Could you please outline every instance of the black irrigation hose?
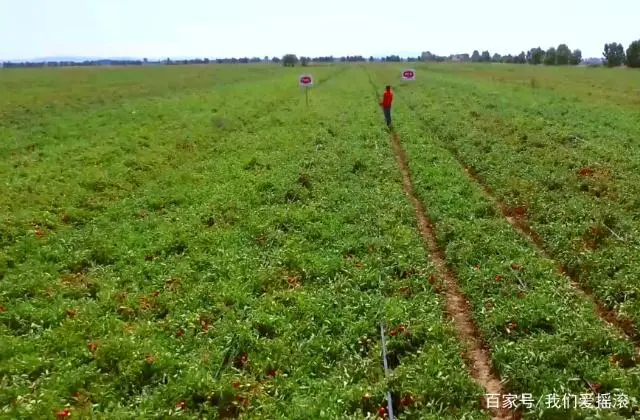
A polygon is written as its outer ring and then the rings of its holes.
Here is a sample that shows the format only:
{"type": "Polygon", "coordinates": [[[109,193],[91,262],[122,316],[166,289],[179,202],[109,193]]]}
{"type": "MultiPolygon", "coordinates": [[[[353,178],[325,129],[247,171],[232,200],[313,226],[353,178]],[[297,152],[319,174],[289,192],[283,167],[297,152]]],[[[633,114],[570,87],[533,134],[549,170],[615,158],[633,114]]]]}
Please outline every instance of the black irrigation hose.
{"type": "MultiPolygon", "coordinates": [[[[388,379],[389,371],[387,359],[386,345],[384,329],[382,323],[380,323],[381,339],[382,354],[384,370],[385,370],[385,378],[386,376],[388,379]]],[[[392,396],[390,389],[387,389],[387,400],[389,419],[392,420],[394,419],[393,409],[392,396]]]]}

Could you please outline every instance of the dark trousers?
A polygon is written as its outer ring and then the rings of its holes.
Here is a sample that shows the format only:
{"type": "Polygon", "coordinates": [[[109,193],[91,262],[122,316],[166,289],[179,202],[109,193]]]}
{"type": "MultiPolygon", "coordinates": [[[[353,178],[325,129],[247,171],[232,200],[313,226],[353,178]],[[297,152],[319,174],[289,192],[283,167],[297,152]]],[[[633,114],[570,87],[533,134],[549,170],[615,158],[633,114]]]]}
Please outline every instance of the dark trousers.
{"type": "Polygon", "coordinates": [[[391,120],[391,108],[388,108],[384,107],[383,109],[385,120],[387,125],[390,126],[392,121],[391,120]]]}

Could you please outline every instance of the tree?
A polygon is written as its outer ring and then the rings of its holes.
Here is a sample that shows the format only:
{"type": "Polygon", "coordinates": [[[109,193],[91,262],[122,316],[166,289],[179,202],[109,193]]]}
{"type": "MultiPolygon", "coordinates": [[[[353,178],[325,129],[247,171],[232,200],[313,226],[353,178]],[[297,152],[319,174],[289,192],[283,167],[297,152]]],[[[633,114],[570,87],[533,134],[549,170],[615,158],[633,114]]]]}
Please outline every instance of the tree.
{"type": "Polygon", "coordinates": [[[307,67],[310,60],[308,57],[306,57],[302,56],[301,58],[300,56],[300,62],[301,66],[306,67],[307,67]]]}
{"type": "Polygon", "coordinates": [[[542,64],[544,58],[545,52],[540,47],[536,47],[529,50],[526,56],[526,59],[529,64],[537,65],[542,64]]]}
{"type": "Polygon", "coordinates": [[[620,66],[626,62],[626,57],[623,45],[615,42],[611,43],[605,45],[603,54],[606,67],[616,67],[620,66]]]}
{"type": "Polygon", "coordinates": [[[500,54],[496,53],[495,53],[492,58],[492,62],[496,63],[500,63],[502,58],[500,54]]]}
{"type": "Polygon", "coordinates": [[[282,61],[283,65],[286,67],[293,67],[298,63],[298,59],[296,55],[294,54],[287,54],[283,56],[282,61]]]}
{"type": "Polygon", "coordinates": [[[546,65],[555,65],[556,63],[556,57],[557,55],[556,50],[553,46],[546,51],[546,52],[544,56],[543,63],[546,65]]]}
{"type": "Polygon", "coordinates": [[[482,59],[481,58],[480,54],[478,50],[474,50],[471,57],[471,61],[474,62],[478,62],[482,59]]]}
{"type": "Polygon", "coordinates": [[[573,65],[577,65],[581,63],[582,61],[582,53],[580,49],[577,49],[573,51],[570,58],[570,64],[573,65]]]}
{"type": "Polygon", "coordinates": [[[277,57],[274,56],[271,60],[273,63],[277,64],[281,62],[281,59],[277,57]]]}
{"type": "Polygon", "coordinates": [[[490,51],[483,51],[481,57],[481,61],[484,62],[491,62],[491,56],[489,52],[490,51]]]}
{"type": "Polygon", "coordinates": [[[514,61],[514,59],[512,55],[510,53],[509,55],[503,56],[502,57],[502,63],[513,63],[514,61]]]}
{"type": "Polygon", "coordinates": [[[265,61],[265,63],[270,61],[269,57],[268,56],[264,56],[263,61],[264,63],[265,61]]]}
{"type": "Polygon", "coordinates": [[[570,61],[571,55],[571,51],[567,45],[565,44],[560,44],[557,49],[556,54],[556,64],[561,65],[568,65],[570,61]]]}
{"type": "Polygon", "coordinates": [[[629,67],[636,68],[640,68],[640,40],[632,42],[626,52],[626,62],[629,67]]]}
{"type": "Polygon", "coordinates": [[[376,59],[372,56],[369,57],[369,62],[374,62],[375,60],[376,59]]]}
{"type": "Polygon", "coordinates": [[[518,56],[514,57],[513,62],[516,63],[521,64],[525,64],[526,62],[526,55],[524,51],[522,51],[518,56]]]}

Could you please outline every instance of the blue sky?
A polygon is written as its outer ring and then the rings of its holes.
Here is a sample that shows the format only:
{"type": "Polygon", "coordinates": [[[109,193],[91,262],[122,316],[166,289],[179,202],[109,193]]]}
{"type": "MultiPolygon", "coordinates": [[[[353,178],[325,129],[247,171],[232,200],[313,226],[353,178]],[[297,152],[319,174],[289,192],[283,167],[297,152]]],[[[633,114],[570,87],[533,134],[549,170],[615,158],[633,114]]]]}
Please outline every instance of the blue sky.
{"type": "Polygon", "coordinates": [[[545,48],[564,42],[571,48],[581,48],[585,57],[600,56],[605,42],[622,42],[626,48],[631,41],[640,38],[640,0],[541,0],[529,1],[505,0],[403,0],[178,0],[0,0],[0,59],[24,59],[49,56],[134,57],[160,58],[193,56],[204,57],[280,56],[289,52],[301,55],[344,55],[417,54],[425,50],[444,55],[487,49],[492,53],[516,53],[534,46],[545,48]]]}

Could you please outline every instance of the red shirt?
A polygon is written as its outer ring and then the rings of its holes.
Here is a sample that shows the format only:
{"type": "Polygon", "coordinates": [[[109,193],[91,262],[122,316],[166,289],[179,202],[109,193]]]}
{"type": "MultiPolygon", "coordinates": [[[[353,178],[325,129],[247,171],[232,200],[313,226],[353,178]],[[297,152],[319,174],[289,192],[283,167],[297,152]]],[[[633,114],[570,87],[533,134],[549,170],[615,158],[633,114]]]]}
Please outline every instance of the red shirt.
{"type": "Polygon", "coordinates": [[[381,104],[384,108],[390,108],[393,100],[393,93],[390,91],[385,91],[383,96],[383,100],[381,104]]]}

